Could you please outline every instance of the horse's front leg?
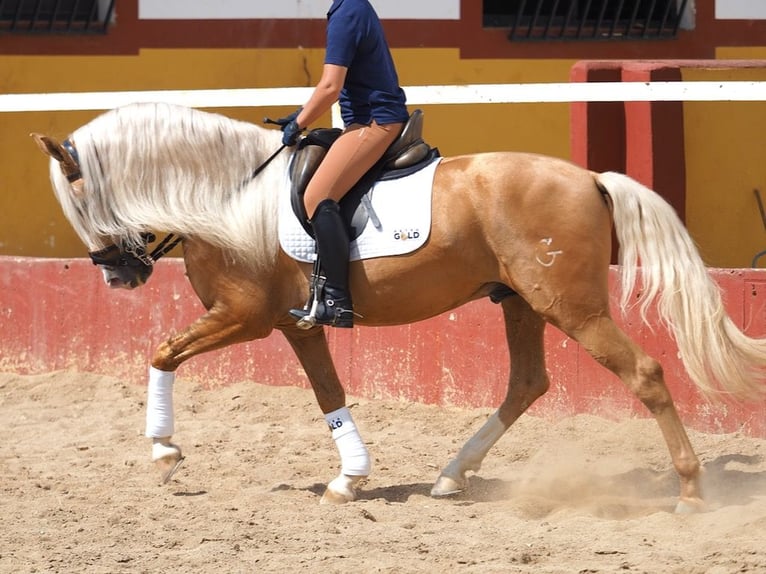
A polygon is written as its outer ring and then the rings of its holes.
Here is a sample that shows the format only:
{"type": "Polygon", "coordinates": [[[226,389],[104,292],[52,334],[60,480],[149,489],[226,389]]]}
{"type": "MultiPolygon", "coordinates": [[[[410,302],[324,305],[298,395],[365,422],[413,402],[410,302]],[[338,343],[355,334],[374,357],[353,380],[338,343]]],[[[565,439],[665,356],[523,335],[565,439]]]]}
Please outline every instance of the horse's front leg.
{"type": "Polygon", "coordinates": [[[160,470],[163,483],[169,481],[184,459],[180,447],[171,442],[174,429],[173,387],[175,380],[175,372],[179,365],[193,356],[230,345],[250,338],[242,324],[232,320],[230,315],[214,308],[180,333],[170,338],[158,346],[151,361],[147,392],[146,415],[146,436],[152,439],[152,459],[160,470]]]}
{"type": "Polygon", "coordinates": [[[306,331],[291,327],[283,329],[283,333],[295,352],[310,382],[320,408],[330,429],[341,458],[341,473],[329,483],[320,503],[325,504],[339,504],[356,500],[358,483],[369,475],[371,468],[369,453],[355,425],[350,412],[345,403],[345,392],[339,380],[329,349],[324,331],[320,326],[306,331]]]}

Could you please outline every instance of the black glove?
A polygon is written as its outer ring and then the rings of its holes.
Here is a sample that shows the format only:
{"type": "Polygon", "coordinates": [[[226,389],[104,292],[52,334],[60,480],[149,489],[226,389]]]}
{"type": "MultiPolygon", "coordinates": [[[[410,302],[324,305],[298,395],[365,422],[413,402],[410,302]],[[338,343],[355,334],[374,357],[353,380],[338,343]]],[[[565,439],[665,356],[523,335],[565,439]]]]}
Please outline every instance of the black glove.
{"type": "Polygon", "coordinates": [[[297,142],[299,137],[303,130],[303,129],[299,127],[297,121],[294,119],[288,123],[281,128],[283,133],[282,142],[284,145],[289,147],[294,146],[297,142]]]}

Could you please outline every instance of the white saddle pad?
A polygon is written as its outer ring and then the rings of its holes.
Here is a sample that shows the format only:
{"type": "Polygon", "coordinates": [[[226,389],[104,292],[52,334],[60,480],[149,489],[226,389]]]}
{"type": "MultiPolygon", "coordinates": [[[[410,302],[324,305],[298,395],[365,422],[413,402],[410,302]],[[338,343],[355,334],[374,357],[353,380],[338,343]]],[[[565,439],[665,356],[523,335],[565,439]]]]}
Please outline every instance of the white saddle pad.
{"type": "MultiPolygon", "coordinates": [[[[350,243],[350,260],[356,260],[409,253],[421,247],[429,237],[431,222],[432,185],[436,168],[440,161],[439,157],[426,167],[409,176],[389,181],[377,182],[372,193],[372,206],[380,226],[375,225],[371,216],[361,235],[350,243]]],[[[293,213],[290,200],[290,183],[286,179],[285,186],[280,195],[279,218],[279,238],[282,249],[293,258],[305,262],[313,262],[315,255],[315,242],[305,231],[293,213]]]]}

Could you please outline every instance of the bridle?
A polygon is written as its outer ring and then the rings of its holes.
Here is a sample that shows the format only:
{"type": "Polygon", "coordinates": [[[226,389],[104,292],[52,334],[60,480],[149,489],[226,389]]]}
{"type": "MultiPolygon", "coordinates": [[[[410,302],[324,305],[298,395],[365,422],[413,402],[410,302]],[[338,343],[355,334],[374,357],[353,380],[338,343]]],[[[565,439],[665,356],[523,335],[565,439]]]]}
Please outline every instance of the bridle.
{"type": "MultiPolygon", "coordinates": [[[[112,244],[100,250],[87,252],[94,265],[110,267],[124,267],[136,269],[150,273],[155,262],[168,253],[184,239],[172,233],[165,236],[151,252],[147,252],[147,244],[154,242],[156,237],[153,233],[145,232],[140,235],[142,240],[142,244],[126,243],[121,247],[116,244],[112,244]]],[[[62,146],[71,157],[78,170],[65,175],[70,184],[82,178],[78,152],[72,141],[68,138],[62,142],[62,146]]],[[[251,179],[255,177],[269,165],[286,146],[283,144],[252,173],[251,179]]]]}
{"type": "Polygon", "coordinates": [[[121,247],[115,244],[110,245],[100,250],[87,253],[93,264],[110,267],[118,267],[141,268],[146,271],[152,268],[155,262],[172,250],[183,238],[169,233],[151,252],[147,252],[147,244],[153,242],[157,237],[151,233],[141,233],[142,243],[138,244],[128,243],[121,247]]]}

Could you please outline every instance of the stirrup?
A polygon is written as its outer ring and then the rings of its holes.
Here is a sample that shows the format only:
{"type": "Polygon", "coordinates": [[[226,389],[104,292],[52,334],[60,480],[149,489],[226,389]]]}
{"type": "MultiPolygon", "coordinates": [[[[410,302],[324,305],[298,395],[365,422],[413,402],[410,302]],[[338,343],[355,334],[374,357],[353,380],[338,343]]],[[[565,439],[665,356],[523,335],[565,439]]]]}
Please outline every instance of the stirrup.
{"type": "Polygon", "coordinates": [[[317,311],[318,305],[312,305],[312,310],[298,309],[293,309],[289,311],[290,315],[297,319],[296,325],[299,329],[306,330],[310,329],[317,325],[322,326],[330,326],[340,328],[352,328],[354,314],[351,309],[340,309],[339,311],[331,310],[332,316],[328,317],[317,317],[317,311]]]}
{"type": "Polygon", "coordinates": [[[335,298],[325,296],[321,298],[315,297],[309,307],[308,303],[303,309],[291,309],[288,314],[297,319],[296,325],[299,329],[306,330],[310,329],[318,325],[323,325],[341,328],[353,328],[354,316],[353,310],[350,305],[338,306],[337,302],[350,303],[348,298],[333,299],[335,298]]]}
{"type": "Polygon", "coordinates": [[[309,298],[303,309],[291,309],[288,314],[297,319],[296,326],[304,331],[319,325],[324,325],[342,328],[352,328],[354,315],[349,296],[345,290],[337,290],[330,287],[328,291],[325,277],[321,275],[312,273],[312,277],[309,298]],[[339,297],[334,297],[332,292],[337,291],[343,294],[339,297]],[[336,307],[336,303],[341,303],[344,305],[336,307]]]}

